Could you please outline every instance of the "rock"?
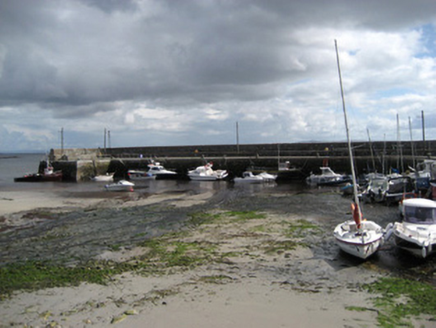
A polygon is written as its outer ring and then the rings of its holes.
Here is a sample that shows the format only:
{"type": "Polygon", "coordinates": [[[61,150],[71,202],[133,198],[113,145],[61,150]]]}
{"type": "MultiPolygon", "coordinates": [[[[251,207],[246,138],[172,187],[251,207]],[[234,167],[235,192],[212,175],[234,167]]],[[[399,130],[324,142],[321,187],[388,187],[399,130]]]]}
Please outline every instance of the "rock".
{"type": "Polygon", "coordinates": [[[126,315],[135,315],[139,314],[138,311],[137,311],[133,309],[131,310],[127,310],[123,313],[126,315]]]}
{"type": "Polygon", "coordinates": [[[111,320],[111,324],[116,324],[126,319],[127,317],[127,316],[124,312],[122,315],[115,317],[111,320]]]}

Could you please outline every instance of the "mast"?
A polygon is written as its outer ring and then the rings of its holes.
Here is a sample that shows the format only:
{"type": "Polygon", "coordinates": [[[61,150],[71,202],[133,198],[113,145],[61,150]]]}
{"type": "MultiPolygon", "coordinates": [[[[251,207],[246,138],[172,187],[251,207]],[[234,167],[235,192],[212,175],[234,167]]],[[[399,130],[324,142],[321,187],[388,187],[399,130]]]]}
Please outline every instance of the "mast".
{"type": "Polygon", "coordinates": [[[409,119],[409,128],[411,144],[411,148],[413,163],[413,167],[416,168],[415,154],[414,150],[414,146],[412,134],[412,126],[410,116],[409,119]]]}
{"type": "Polygon", "coordinates": [[[236,124],[236,136],[237,150],[238,155],[239,153],[239,125],[237,121],[236,124]]]}
{"type": "MultiPolygon", "coordinates": [[[[357,206],[359,206],[359,205],[356,176],[354,167],[354,163],[351,145],[351,141],[350,139],[348,123],[347,114],[345,103],[344,96],[342,81],[340,66],[338,51],[337,42],[335,39],[335,46],[336,54],[339,79],[343,109],[346,131],[348,147],[350,160],[352,174],[353,192],[354,196],[354,200],[357,206]]],[[[359,209],[359,213],[361,213],[360,211],[359,209]]]]}
{"type": "Polygon", "coordinates": [[[403,158],[401,141],[400,130],[399,115],[397,112],[397,134],[398,142],[397,140],[398,148],[398,157],[399,163],[397,163],[398,169],[401,169],[401,172],[399,173],[403,173],[404,171],[403,158]]]}
{"type": "Polygon", "coordinates": [[[423,145],[424,153],[425,155],[426,151],[426,147],[425,132],[425,126],[424,111],[421,111],[422,130],[423,145]]]}
{"type": "Polygon", "coordinates": [[[376,171],[374,155],[373,150],[372,143],[369,130],[367,127],[367,132],[369,143],[370,150],[372,162],[373,167],[371,168],[375,171],[376,171]]]}

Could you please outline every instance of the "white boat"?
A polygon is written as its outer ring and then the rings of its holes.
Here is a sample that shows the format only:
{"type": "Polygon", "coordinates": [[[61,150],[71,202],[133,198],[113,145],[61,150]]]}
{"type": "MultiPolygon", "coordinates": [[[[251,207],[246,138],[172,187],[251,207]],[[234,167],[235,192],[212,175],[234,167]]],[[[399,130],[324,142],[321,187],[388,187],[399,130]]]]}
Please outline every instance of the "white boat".
{"type": "Polygon", "coordinates": [[[159,162],[153,162],[148,165],[149,169],[148,169],[147,173],[153,176],[157,179],[173,179],[177,177],[177,173],[176,172],[165,169],[159,162]]]}
{"type": "Polygon", "coordinates": [[[348,145],[350,163],[351,167],[354,201],[351,205],[352,208],[353,220],[348,220],[337,225],[333,232],[333,234],[339,247],[345,252],[362,259],[366,259],[377,251],[384,242],[385,231],[378,224],[373,221],[362,220],[362,213],[360,209],[357,185],[357,181],[354,166],[353,156],[350,137],[346,110],[341,78],[337,45],[335,39],[335,44],[339,77],[340,82],[343,108],[348,145]]]}
{"type": "Polygon", "coordinates": [[[262,177],[263,181],[266,182],[272,182],[276,180],[277,179],[277,175],[270,174],[266,172],[261,172],[263,173],[260,173],[256,176],[262,177]]]}
{"type": "Polygon", "coordinates": [[[127,173],[130,180],[138,181],[139,180],[146,180],[155,179],[157,175],[153,175],[147,172],[138,170],[128,170],[128,172],[127,173]]]}
{"type": "Polygon", "coordinates": [[[114,173],[107,173],[104,175],[99,175],[95,176],[91,179],[92,181],[101,182],[106,182],[113,181],[113,179],[114,173]]]}
{"type": "Polygon", "coordinates": [[[228,172],[225,170],[214,170],[212,169],[213,163],[210,162],[205,165],[197,167],[195,170],[192,170],[188,171],[188,176],[191,180],[200,181],[212,181],[221,180],[225,179],[228,175],[228,172]]]}
{"type": "Polygon", "coordinates": [[[238,177],[234,178],[234,182],[237,183],[243,182],[246,183],[261,183],[265,181],[262,177],[258,175],[254,175],[251,171],[245,171],[244,173],[243,171],[242,177],[238,177]]]}
{"type": "Polygon", "coordinates": [[[395,223],[393,228],[394,240],[396,246],[407,251],[416,256],[424,258],[436,252],[436,202],[432,200],[420,198],[416,198],[412,199],[405,199],[402,203],[402,211],[403,221],[395,223]]]}
{"type": "Polygon", "coordinates": [[[366,221],[364,220],[359,223],[352,220],[348,220],[336,226],[334,233],[338,246],[345,252],[354,256],[365,259],[376,252],[384,242],[384,230],[377,224],[373,221],[366,221]]]}
{"type": "Polygon", "coordinates": [[[334,172],[331,168],[327,166],[322,166],[324,167],[320,167],[321,173],[322,174],[315,174],[311,173],[309,177],[306,178],[306,182],[311,185],[335,185],[345,183],[350,181],[348,178],[340,174],[334,172]]]}
{"type": "Polygon", "coordinates": [[[426,159],[419,163],[418,164],[416,169],[409,167],[412,172],[410,175],[412,179],[414,179],[417,190],[427,190],[430,186],[430,182],[433,178],[436,167],[436,160],[426,159]]]}
{"type": "Polygon", "coordinates": [[[134,191],[133,186],[134,188],[134,183],[125,180],[121,180],[115,183],[105,185],[105,189],[109,191],[134,191]]]}

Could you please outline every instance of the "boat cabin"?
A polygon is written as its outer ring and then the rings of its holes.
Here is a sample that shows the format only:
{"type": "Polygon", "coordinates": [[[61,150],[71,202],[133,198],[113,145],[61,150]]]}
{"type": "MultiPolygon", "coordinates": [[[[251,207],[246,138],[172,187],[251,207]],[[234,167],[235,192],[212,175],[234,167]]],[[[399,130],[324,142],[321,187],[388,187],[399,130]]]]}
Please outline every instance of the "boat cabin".
{"type": "Polygon", "coordinates": [[[428,225],[432,225],[436,224],[436,202],[426,199],[407,199],[403,201],[403,208],[404,222],[408,223],[428,225]]]}

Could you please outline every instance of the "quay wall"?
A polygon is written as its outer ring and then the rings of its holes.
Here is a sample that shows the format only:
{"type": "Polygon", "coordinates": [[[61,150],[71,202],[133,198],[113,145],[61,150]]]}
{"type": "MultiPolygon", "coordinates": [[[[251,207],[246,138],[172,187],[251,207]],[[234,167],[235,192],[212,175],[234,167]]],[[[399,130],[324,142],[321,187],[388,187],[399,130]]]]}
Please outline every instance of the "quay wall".
{"type": "MultiPolygon", "coordinates": [[[[125,178],[128,169],[146,169],[151,159],[161,163],[167,168],[175,170],[182,175],[186,174],[188,170],[204,164],[209,161],[213,161],[215,169],[226,169],[235,175],[240,175],[245,169],[266,169],[271,172],[277,171],[278,163],[288,161],[291,166],[301,169],[301,173],[306,176],[312,172],[317,172],[327,158],[329,167],[340,173],[350,173],[350,169],[347,143],[290,143],[288,144],[255,144],[233,145],[202,145],[182,146],[98,148],[53,149],[50,154],[50,159],[55,169],[62,169],[67,180],[80,181],[87,180],[94,175],[115,172],[115,177],[125,178]]],[[[352,144],[354,156],[358,173],[371,171],[386,172],[392,167],[405,171],[409,166],[414,167],[413,159],[418,162],[426,158],[432,158],[432,150],[436,145],[436,141],[424,142],[372,142],[357,142],[352,144]]]]}

